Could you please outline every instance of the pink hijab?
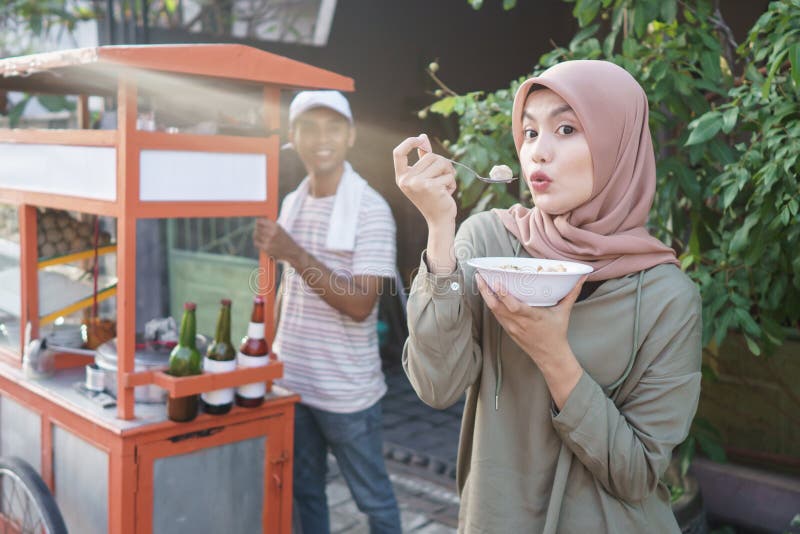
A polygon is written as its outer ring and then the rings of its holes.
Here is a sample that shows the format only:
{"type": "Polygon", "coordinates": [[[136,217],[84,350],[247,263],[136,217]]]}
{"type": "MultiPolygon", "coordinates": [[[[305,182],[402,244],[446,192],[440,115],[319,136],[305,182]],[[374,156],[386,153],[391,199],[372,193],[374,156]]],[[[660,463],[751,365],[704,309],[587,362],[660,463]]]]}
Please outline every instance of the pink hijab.
{"type": "Polygon", "coordinates": [[[532,257],[577,261],[594,267],[588,280],[599,281],[620,277],[663,263],[679,264],[673,250],[649,234],[645,226],[654,196],[656,181],[655,159],[648,122],[648,104],[646,94],[632,76],[622,68],[610,62],[595,60],[577,60],[560,63],[548,69],[540,76],[526,80],[517,90],[512,111],[512,131],[518,153],[522,142],[522,115],[529,91],[534,84],[549,88],[560,96],[572,107],[584,129],[592,157],[594,176],[593,190],[589,200],[568,213],[552,216],[535,207],[530,209],[518,204],[507,210],[494,210],[509,231],[517,238],[532,257]]]}

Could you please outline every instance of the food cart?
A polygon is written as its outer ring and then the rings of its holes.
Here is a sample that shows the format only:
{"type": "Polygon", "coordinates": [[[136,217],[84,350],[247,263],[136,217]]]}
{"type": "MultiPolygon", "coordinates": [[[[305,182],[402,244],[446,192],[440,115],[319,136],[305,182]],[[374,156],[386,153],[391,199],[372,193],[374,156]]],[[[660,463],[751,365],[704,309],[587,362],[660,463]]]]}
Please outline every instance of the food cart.
{"type": "MultiPolygon", "coordinates": [[[[277,217],[280,97],[281,89],[314,88],[353,90],[352,79],[247,46],[221,45],[112,46],[54,52],[0,60],[0,91],[78,95],[79,129],[0,129],[0,203],[17,209],[18,241],[0,242],[0,272],[15,273],[0,291],[0,309],[5,308],[0,325],[14,342],[0,347],[0,454],[21,456],[34,466],[54,495],[69,530],[76,533],[221,532],[291,532],[293,417],[297,394],[271,386],[264,404],[257,408],[236,408],[221,416],[202,414],[187,424],[168,421],[164,404],[135,402],[137,388],[162,387],[170,397],[177,397],[279,378],[283,367],[277,360],[264,367],[178,378],[157,369],[137,369],[137,221],[148,219],[214,217],[277,217]],[[34,380],[23,372],[24,326],[30,322],[32,337],[38,338],[44,324],[97,303],[98,299],[115,299],[117,360],[115,409],[103,406],[78,390],[93,355],[76,351],[55,354],[55,374],[34,380]],[[38,253],[37,220],[43,207],[115,219],[117,237],[107,244],[43,260],[38,253]],[[73,296],[65,289],[44,291],[43,269],[48,266],[82,262],[99,255],[114,259],[115,276],[94,290],[91,298],[73,296]],[[226,108],[228,99],[257,104],[249,119],[225,129],[159,128],[143,120],[142,107],[160,101],[159,113],[179,115],[181,105],[208,124],[226,108]],[[89,94],[103,96],[116,102],[111,129],[91,129],[87,104],[89,94]]],[[[263,253],[257,262],[268,283],[258,285],[270,311],[274,301],[274,267],[263,253]]],[[[266,313],[265,328],[269,341],[273,334],[272,313],[266,313]]]]}

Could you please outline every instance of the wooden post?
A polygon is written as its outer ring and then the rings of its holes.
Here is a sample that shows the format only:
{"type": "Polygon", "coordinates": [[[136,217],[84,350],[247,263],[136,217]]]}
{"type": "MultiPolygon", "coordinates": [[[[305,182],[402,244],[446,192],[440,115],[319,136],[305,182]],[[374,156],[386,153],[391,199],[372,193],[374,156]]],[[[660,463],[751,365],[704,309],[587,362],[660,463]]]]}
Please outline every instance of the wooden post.
{"type": "Polygon", "coordinates": [[[20,331],[21,335],[20,344],[20,363],[24,348],[24,332],[27,322],[32,324],[31,335],[32,340],[39,337],[38,260],[37,208],[33,205],[21,204],[18,209],[21,255],[20,254],[21,296],[20,331]]]}
{"type": "Polygon", "coordinates": [[[117,366],[117,407],[118,417],[128,420],[134,418],[134,387],[125,385],[126,375],[134,372],[135,345],[136,257],[136,219],[133,215],[133,208],[138,199],[139,189],[139,150],[135,143],[137,111],[137,89],[135,83],[127,77],[121,77],[118,86],[117,194],[120,210],[117,220],[117,271],[118,281],[117,304],[117,347],[118,353],[117,366]]]}
{"type": "Polygon", "coordinates": [[[77,109],[78,129],[87,129],[91,128],[90,119],[90,115],[88,103],[88,95],[84,94],[78,95],[77,109]]]}
{"type": "MultiPolygon", "coordinates": [[[[278,130],[280,123],[280,88],[272,86],[264,86],[264,124],[269,140],[265,148],[267,163],[266,182],[267,199],[265,209],[265,216],[276,220],[278,215],[279,140],[278,130]]],[[[257,283],[265,286],[256,288],[259,293],[264,296],[266,309],[265,318],[265,338],[269,340],[270,346],[274,341],[275,332],[274,315],[274,310],[276,290],[276,269],[275,262],[263,252],[259,252],[259,270],[263,275],[256,278],[257,283]]],[[[267,391],[272,391],[272,380],[267,382],[267,391]]]]}

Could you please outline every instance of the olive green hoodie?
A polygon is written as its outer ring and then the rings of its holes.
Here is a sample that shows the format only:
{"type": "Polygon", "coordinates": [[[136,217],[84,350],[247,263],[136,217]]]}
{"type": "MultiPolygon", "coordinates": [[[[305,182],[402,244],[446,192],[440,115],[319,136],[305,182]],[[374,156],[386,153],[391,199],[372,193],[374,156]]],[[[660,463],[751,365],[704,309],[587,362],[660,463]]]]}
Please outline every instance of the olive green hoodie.
{"type": "Polygon", "coordinates": [[[403,364],[412,385],[422,400],[435,408],[449,407],[467,393],[458,454],[458,485],[461,501],[458,532],[485,533],[563,532],[658,533],[679,531],[669,505],[669,492],[660,479],[668,465],[673,448],[685,439],[700,396],[701,304],[696,286],[676,266],[665,264],[621,278],[606,281],[587,298],[573,305],[567,339],[585,372],[560,411],[556,411],[545,382],[536,365],[503,330],[483,302],[475,284],[474,271],[464,260],[485,256],[528,256],[493,213],[487,212],[473,216],[463,223],[456,237],[457,271],[441,277],[428,272],[424,260],[414,281],[408,303],[409,338],[404,349],[403,364]]]}

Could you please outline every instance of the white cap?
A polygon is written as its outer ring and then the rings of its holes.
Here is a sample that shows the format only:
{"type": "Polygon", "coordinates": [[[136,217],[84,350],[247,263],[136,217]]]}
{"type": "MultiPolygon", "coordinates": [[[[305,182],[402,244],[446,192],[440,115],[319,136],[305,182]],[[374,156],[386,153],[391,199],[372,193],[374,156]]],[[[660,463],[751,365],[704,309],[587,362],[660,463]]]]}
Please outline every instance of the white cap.
{"type": "Polygon", "coordinates": [[[295,119],[307,111],[313,108],[322,107],[328,108],[340,114],[346,118],[351,125],[353,124],[353,118],[348,100],[339,91],[327,90],[321,91],[302,91],[295,96],[290,105],[289,112],[289,124],[292,125],[295,119]]]}

